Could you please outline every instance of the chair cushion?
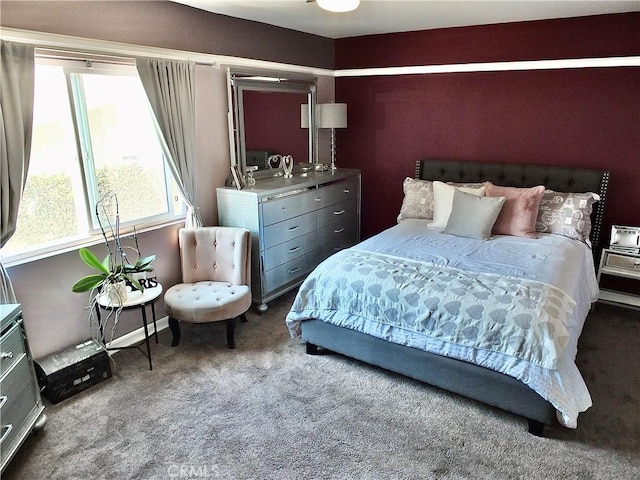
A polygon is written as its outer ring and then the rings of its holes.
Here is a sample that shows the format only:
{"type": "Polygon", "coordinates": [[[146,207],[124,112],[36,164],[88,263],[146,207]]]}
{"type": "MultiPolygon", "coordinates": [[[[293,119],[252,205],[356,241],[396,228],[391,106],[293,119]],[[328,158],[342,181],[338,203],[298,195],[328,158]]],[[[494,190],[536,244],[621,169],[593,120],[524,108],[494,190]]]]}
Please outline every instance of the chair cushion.
{"type": "Polygon", "coordinates": [[[247,311],[251,304],[251,292],[248,285],[236,285],[226,282],[202,281],[203,282],[177,284],[167,290],[164,297],[165,309],[169,316],[181,321],[193,323],[208,323],[233,318],[247,311]]]}

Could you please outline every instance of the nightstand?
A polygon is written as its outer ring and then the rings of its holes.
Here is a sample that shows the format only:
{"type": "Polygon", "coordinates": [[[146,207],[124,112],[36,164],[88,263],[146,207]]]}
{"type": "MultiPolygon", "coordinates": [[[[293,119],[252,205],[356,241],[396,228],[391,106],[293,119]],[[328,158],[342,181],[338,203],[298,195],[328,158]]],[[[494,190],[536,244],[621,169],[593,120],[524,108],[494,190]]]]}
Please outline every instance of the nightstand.
{"type": "MultiPolygon", "coordinates": [[[[631,279],[640,281],[640,254],[629,253],[608,248],[603,250],[598,273],[597,275],[598,283],[600,284],[601,275],[608,275],[631,279]]],[[[640,296],[627,293],[618,292],[601,288],[598,301],[632,308],[640,310],[640,296]]]]}

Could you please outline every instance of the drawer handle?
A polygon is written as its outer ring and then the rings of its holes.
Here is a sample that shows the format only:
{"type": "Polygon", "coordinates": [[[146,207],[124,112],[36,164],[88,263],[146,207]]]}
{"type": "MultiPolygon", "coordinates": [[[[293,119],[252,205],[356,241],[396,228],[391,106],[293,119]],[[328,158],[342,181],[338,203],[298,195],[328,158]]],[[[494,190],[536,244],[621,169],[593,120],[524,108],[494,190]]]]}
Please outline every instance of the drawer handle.
{"type": "Polygon", "coordinates": [[[298,251],[301,247],[300,246],[296,246],[296,247],[291,248],[287,251],[292,252],[298,251]]]}
{"type": "Polygon", "coordinates": [[[10,359],[13,358],[13,352],[1,352],[0,354],[0,358],[4,359],[6,358],[10,359]]]}
{"type": "Polygon", "coordinates": [[[342,228],[341,228],[334,230],[334,233],[341,233],[346,229],[342,228]]]}
{"type": "Polygon", "coordinates": [[[291,232],[292,231],[294,231],[300,228],[300,226],[296,226],[292,227],[289,227],[287,230],[291,232]]]}
{"type": "Polygon", "coordinates": [[[322,200],[322,198],[318,197],[316,197],[315,200],[317,202],[321,202],[322,200]]]}
{"type": "Polygon", "coordinates": [[[296,267],[288,271],[289,274],[292,274],[298,271],[299,269],[300,271],[300,267],[296,267]]]}
{"type": "Polygon", "coordinates": [[[12,430],[13,429],[13,425],[11,424],[7,424],[9,425],[3,425],[2,427],[2,431],[3,429],[2,435],[0,438],[0,444],[1,444],[12,430]]]}
{"type": "Polygon", "coordinates": [[[344,209],[339,211],[334,211],[334,215],[340,215],[346,212],[345,211],[344,209]]]}
{"type": "Polygon", "coordinates": [[[350,189],[345,189],[344,188],[343,193],[350,193],[350,189]]]}
{"type": "Polygon", "coordinates": [[[0,409],[5,404],[8,398],[6,395],[4,395],[0,397],[0,409]]]}

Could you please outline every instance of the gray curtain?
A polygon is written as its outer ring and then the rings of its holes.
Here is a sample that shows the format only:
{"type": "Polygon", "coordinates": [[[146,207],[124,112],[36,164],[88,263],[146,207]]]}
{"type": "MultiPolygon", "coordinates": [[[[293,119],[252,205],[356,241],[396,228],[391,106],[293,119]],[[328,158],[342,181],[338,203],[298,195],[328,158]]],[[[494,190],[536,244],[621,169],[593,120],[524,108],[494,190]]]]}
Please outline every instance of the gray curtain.
{"type": "Polygon", "coordinates": [[[195,87],[194,75],[195,62],[142,57],[137,57],[136,66],[156,119],[158,127],[163,137],[163,147],[172,173],[181,190],[182,195],[188,207],[185,227],[197,227],[203,225],[197,208],[194,204],[195,194],[195,87]]]}
{"type": "MultiPolygon", "coordinates": [[[[19,204],[26,181],[31,147],[34,93],[34,49],[33,45],[2,41],[0,47],[0,214],[0,248],[6,244],[15,231],[19,204]]],[[[15,303],[16,299],[9,277],[0,262],[0,304],[15,303]]]]}

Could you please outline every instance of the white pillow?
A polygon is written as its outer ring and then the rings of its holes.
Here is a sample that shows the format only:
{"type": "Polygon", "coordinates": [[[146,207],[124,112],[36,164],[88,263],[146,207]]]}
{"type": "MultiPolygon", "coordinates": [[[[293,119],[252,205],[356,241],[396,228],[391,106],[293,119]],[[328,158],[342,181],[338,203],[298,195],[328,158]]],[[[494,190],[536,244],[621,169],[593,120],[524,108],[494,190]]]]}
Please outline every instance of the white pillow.
{"type": "Polygon", "coordinates": [[[505,197],[481,197],[455,190],[452,205],[452,210],[447,223],[446,227],[443,232],[448,234],[479,239],[486,239],[490,237],[493,227],[506,199],[505,197]]]}
{"type": "Polygon", "coordinates": [[[466,193],[481,197],[484,196],[485,190],[484,186],[479,188],[455,187],[439,181],[433,181],[434,199],[434,212],[433,221],[430,226],[438,228],[445,228],[451,213],[454,193],[456,189],[466,193]]]}

